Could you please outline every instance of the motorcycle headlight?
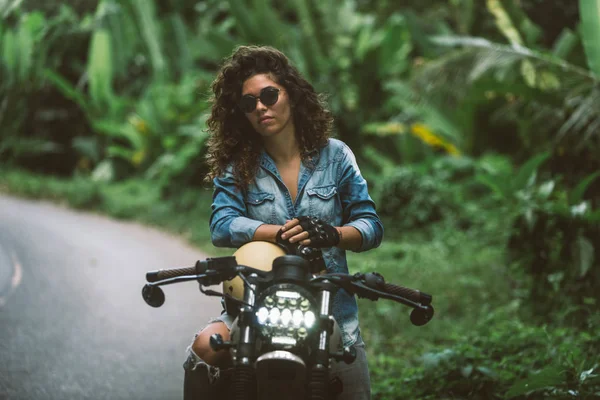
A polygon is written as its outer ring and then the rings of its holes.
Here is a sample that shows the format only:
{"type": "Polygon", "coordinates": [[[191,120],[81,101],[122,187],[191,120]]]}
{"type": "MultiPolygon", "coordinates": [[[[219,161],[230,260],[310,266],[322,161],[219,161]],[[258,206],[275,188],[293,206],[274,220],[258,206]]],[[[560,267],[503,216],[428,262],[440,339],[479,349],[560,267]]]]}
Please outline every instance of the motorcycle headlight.
{"type": "Polygon", "coordinates": [[[302,287],[289,284],[281,284],[266,289],[264,294],[258,298],[256,316],[262,335],[269,338],[272,345],[294,346],[309,335],[315,325],[317,304],[312,294],[302,287]]]}

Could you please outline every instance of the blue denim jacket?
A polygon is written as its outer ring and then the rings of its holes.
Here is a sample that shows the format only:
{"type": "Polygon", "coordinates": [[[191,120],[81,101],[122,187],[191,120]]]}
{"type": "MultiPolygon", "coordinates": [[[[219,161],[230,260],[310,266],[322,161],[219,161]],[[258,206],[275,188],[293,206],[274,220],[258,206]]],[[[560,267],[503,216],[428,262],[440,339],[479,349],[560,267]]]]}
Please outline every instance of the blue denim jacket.
{"type": "MultiPolygon", "coordinates": [[[[329,139],[328,144],[313,155],[309,161],[301,165],[297,196],[294,204],[271,157],[263,151],[257,176],[245,192],[236,188],[231,167],[220,177],[214,179],[214,191],[210,226],[212,242],[217,247],[238,247],[252,240],[256,230],[262,223],[283,225],[286,221],[302,215],[314,216],[325,220],[334,226],[353,226],[362,234],[361,252],[378,247],[383,237],[383,226],[376,212],[374,203],[368,193],[367,183],[361,174],[353,153],[347,145],[336,139],[329,139]]],[[[356,299],[343,290],[339,290],[333,301],[333,314],[342,331],[344,346],[349,346],[360,340],[356,299]]],[[[322,250],[328,272],[338,272],[349,273],[345,250],[336,247],[322,250]]]]}

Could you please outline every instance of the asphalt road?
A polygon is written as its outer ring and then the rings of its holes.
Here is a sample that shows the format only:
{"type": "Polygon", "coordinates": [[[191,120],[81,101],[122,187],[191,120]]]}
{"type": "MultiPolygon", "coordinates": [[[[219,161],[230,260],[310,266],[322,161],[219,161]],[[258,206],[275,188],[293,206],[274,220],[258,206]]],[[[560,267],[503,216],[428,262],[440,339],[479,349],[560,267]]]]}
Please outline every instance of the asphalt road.
{"type": "Polygon", "coordinates": [[[199,292],[197,284],[190,282],[165,287],[166,303],[159,309],[148,307],[140,296],[146,271],[158,269],[193,265],[195,261],[207,257],[177,238],[139,225],[113,221],[97,215],[71,211],[55,205],[0,196],[0,399],[112,399],[182,399],[184,352],[195,331],[220,311],[219,299],[203,297],[199,292]]]}

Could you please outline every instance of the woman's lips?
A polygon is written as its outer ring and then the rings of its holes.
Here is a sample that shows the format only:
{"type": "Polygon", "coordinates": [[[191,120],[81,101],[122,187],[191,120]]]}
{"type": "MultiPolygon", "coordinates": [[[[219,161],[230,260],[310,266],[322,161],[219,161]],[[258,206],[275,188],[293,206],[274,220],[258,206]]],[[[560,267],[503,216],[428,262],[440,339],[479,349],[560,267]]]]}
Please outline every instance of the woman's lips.
{"type": "Polygon", "coordinates": [[[259,123],[266,123],[273,120],[273,118],[271,117],[267,117],[265,118],[261,118],[259,121],[259,123]]]}

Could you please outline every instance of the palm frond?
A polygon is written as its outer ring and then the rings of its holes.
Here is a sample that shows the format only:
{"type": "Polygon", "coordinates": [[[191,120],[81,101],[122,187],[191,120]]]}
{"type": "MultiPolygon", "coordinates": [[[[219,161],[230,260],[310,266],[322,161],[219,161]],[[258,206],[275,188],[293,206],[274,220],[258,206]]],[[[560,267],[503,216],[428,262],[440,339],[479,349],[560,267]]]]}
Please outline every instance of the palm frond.
{"type": "Polygon", "coordinates": [[[553,54],[539,51],[520,45],[506,45],[495,43],[483,38],[473,37],[449,36],[439,36],[431,38],[433,43],[446,47],[462,47],[466,53],[476,53],[480,56],[482,60],[486,60],[486,55],[489,57],[498,57],[503,56],[512,61],[527,59],[545,66],[562,70],[567,73],[578,75],[588,80],[592,83],[599,83],[598,79],[588,70],[577,66],[568,62],[553,54]]]}
{"type": "Polygon", "coordinates": [[[445,96],[458,106],[474,90],[489,91],[495,96],[517,97],[512,106],[539,110],[533,113],[533,122],[537,122],[536,113],[541,117],[553,114],[554,118],[540,121],[554,132],[554,139],[558,142],[571,134],[580,147],[594,137],[597,144],[600,137],[600,80],[590,71],[570,63],[550,52],[539,51],[520,45],[505,45],[491,42],[483,38],[444,36],[431,39],[438,45],[453,48],[446,55],[429,63],[414,76],[411,83],[418,92],[426,96],[445,96]]]}

